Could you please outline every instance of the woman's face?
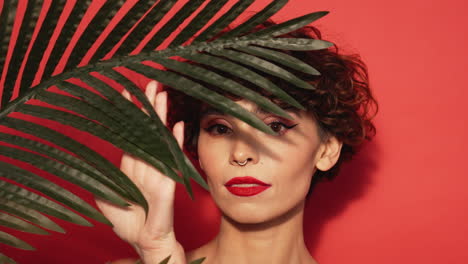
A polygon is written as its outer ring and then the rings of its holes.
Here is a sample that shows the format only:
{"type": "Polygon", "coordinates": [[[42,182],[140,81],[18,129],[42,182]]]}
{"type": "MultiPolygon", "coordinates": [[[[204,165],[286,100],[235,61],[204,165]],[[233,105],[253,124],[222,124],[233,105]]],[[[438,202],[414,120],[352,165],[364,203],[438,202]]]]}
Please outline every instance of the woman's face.
{"type": "Polygon", "coordinates": [[[311,115],[304,111],[293,112],[286,110],[295,120],[288,120],[269,113],[257,112],[257,105],[245,99],[235,102],[255,114],[275,131],[280,132],[278,136],[268,135],[233,117],[214,111],[208,111],[201,119],[198,143],[198,151],[200,164],[206,175],[212,196],[223,213],[232,219],[240,223],[258,223],[275,219],[300,205],[304,200],[309,188],[312,176],[316,169],[316,164],[323,154],[325,146],[321,141],[316,123],[311,115]],[[266,183],[266,187],[259,187],[255,184],[225,186],[232,178],[249,176],[266,183]],[[242,163],[247,160],[247,165],[241,166],[237,162],[242,163]]]}

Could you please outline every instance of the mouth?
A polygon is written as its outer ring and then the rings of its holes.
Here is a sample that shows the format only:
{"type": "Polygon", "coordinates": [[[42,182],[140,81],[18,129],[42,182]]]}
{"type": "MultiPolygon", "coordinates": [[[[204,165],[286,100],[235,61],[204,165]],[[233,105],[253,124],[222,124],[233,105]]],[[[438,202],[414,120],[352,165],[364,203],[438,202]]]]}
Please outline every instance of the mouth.
{"type": "Polygon", "coordinates": [[[228,181],[225,185],[229,192],[237,196],[252,196],[258,194],[271,187],[271,185],[263,182],[253,177],[247,176],[243,177],[236,177],[228,181]]]}

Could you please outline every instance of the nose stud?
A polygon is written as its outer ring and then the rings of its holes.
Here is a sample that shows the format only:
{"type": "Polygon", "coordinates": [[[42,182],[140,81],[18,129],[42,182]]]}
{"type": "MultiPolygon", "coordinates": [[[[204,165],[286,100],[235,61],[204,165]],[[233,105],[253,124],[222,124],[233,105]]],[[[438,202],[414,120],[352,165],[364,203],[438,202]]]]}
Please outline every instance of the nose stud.
{"type": "Polygon", "coordinates": [[[236,163],[240,165],[241,166],[243,166],[247,164],[248,160],[243,161],[245,162],[240,163],[236,161],[236,163]]]}

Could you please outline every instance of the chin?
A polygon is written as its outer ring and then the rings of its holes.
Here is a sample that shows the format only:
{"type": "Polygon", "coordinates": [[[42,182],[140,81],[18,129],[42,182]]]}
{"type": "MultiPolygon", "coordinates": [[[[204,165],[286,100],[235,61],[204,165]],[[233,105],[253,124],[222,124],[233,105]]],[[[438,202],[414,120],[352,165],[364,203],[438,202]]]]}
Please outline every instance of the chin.
{"type": "Polygon", "coordinates": [[[305,200],[300,200],[291,205],[287,204],[283,207],[274,207],[264,206],[257,204],[242,205],[226,207],[220,207],[223,215],[230,221],[234,223],[248,225],[255,225],[262,224],[266,226],[275,225],[282,223],[282,222],[303,212],[305,200]]]}
{"type": "Polygon", "coordinates": [[[279,216],[266,208],[259,209],[259,205],[249,206],[250,207],[241,206],[237,208],[230,208],[227,210],[220,209],[225,217],[226,217],[231,221],[241,224],[259,224],[263,223],[268,222],[279,216]]]}
{"type": "Polygon", "coordinates": [[[261,224],[267,222],[271,219],[270,218],[258,215],[237,214],[232,215],[224,214],[229,220],[238,224],[248,225],[252,225],[261,224]]]}

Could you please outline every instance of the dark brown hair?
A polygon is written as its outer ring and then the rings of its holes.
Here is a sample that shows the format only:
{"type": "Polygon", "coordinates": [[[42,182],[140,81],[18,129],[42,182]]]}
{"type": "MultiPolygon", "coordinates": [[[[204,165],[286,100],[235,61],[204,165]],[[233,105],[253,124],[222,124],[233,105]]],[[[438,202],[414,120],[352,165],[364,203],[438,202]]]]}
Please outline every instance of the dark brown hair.
{"type": "MultiPolygon", "coordinates": [[[[315,86],[316,90],[308,90],[296,87],[290,83],[279,78],[262,72],[257,72],[280,87],[305,107],[307,111],[313,114],[319,127],[321,134],[325,136],[330,135],[334,136],[343,143],[338,162],[328,171],[315,171],[309,192],[316,183],[325,179],[331,180],[338,172],[342,162],[351,159],[365,140],[370,140],[375,134],[375,128],[371,120],[377,111],[378,105],[370,90],[366,65],[362,61],[358,55],[346,55],[339,53],[336,45],[324,50],[310,51],[281,51],[299,59],[310,65],[319,71],[321,75],[311,75],[291,69],[287,69],[300,78],[315,86]]],[[[185,141],[184,146],[190,155],[197,160],[197,142],[199,130],[200,113],[206,104],[169,87],[165,87],[169,97],[169,107],[168,124],[171,128],[175,123],[181,120],[185,121],[185,141]]],[[[228,73],[211,68],[207,66],[203,66],[219,74],[234,80],[268,98],[281,107],[289,106],[270,93],[245,80],[235,77],[228,73]]],[[[309,26],[280,37],[287,37],[321,39],[321,33],[317,28],[309,26]]],[[[208,88],[217,92],[233,100],[239,100],[243,98],[215,87],[202,83],[208,88]]],[[[268,21],[256,30],[273,25],[273,21],[268,21]]]]}

